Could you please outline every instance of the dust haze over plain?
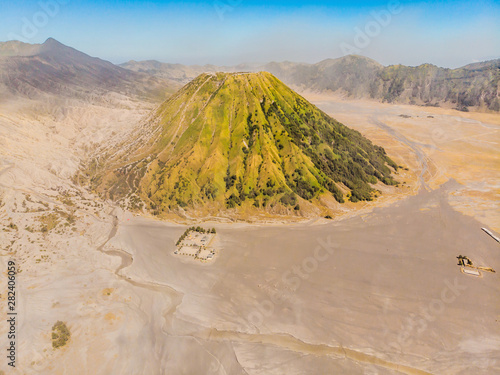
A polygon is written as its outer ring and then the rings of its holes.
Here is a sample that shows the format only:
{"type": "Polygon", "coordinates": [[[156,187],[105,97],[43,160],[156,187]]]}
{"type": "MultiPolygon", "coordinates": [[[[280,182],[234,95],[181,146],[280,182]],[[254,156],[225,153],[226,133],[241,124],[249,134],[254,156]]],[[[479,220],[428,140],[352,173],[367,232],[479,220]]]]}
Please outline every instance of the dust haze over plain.
{"type": "MultiPolygon", "coordinates": [[[[289,61],[315,63],[328,58],[344,56],[343,43],[356,47],[355,37],[380,16],[382,20],[380,30],[375,29],[357,53],[372,58],[385,65],[395,64],[414,65],[429,63],[448,68],[458,67],[472,62],[489,60],[500,56],[500,24],[497,20],[500,8],[497,2],[483,1],[474,3],[445,1],[434,4],[406,1],[349,2],[325,1],[312,4],[307,2],[207,1],[178,4],[165,1],[116,3],[111,1],[98,2],[89,1],[61,4],[57,12],[24,42],[41,43],[50,36],[85,53],[119,63],[131,60],[157,60],[171,63],[233,65],[245,62],[289,61]],[[386,15],[392,6],[399,12],[386,15]]],[[[19,4],[3,4],[4,21],[0,27],[0,40],[13,39],[15,35],[23,37],[22,29],[26,21],[33,21],[34,15],[43,10],[38,2],[30,1],[19,4]]]]}

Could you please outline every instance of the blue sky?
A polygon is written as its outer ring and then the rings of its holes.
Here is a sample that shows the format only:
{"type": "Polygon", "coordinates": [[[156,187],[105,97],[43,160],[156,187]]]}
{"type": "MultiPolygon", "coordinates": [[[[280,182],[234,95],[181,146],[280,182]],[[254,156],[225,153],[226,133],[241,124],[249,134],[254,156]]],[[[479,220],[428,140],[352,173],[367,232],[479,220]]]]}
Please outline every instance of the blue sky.
{"type": "Polygon", "coordinates": [[[28,1],[19,0],[0,2],[0,40],[18,39],[29,43],[40,43],[51,37],[91,55],[119,63],[133,59],[138,60],[154,59],[171,63],[232,65],[243,62],[298,61],[311,63],[352,53],[368,56],[386,65],[397,64],[416,65],[427,62],[446,67],[457,67],[472,62],[500,57],[500,1],[410,1],[400,0],[372,1],[261,1],[239,0],[185,1],[124,1],[46,0],[28,1]]]}

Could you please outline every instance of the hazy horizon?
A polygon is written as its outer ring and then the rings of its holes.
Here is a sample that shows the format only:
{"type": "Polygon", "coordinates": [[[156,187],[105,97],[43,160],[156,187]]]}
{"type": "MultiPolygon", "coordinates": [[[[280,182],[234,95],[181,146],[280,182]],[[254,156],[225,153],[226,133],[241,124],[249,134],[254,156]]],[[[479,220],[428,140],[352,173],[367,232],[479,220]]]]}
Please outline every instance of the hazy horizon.
{"type": "Polygon", "coordinates": [[[44,0],[4,4],[1,9],[4,16],[0,29],[0,40],[18,40],[30,43],[42,43],[50,37],[83,52],[118,64],[130,61],[156,60],[160,62],[203,65],[207,64],[233,66],[243,63],[262,63],[287,61],[313,63],[350,54],[357,54],[371,58],[384,65],[400,64],[413,66],[428,63],[447,68],[456,68],[475,62],[500,58],[500,25],[497,21],[500,5],[493,1],[481,1],[476,3],[444,1],[431,4],[421,1],[383,1],[347,3],[336,1],[316,1],[314,6],[302,1],[274,1],[270,2],[234,0],[188,1],[180,4],[170,1],[132,1],[125,4],[113,0],[72,2],[67,0],[44,0]]]}

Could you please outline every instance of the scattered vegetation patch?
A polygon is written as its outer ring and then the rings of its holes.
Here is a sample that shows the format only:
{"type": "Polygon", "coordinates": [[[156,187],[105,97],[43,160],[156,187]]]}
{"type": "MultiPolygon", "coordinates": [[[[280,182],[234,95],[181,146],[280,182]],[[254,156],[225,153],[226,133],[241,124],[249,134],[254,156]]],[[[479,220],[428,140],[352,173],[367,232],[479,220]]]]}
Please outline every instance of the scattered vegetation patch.
{"type": "Polygon", "coordinates": [[[75,205],[73,201],[72,201],[69,193],[67,192],[63,192],[65,193],[60,194],[57,198],[60,202],[68,206],[73,206],[75,205]]]}
{"type": "Polygon", "coordinates": [[[38,216],[38,220],[41,224],[41,232],[47,232],[53,229],[57,226],[58,222],[58,215],[55,213],[49,213],[51,214],[46,214],[39,217],[38,216]]]}
{"type": "Polygon", "coordinates": [[[69,330],[65,323],[61,321],[57,321],[53,326],[52,329],[52,345],[54,349],[56,349],[65,346],[69,340],[71,335],[69,330]]]}

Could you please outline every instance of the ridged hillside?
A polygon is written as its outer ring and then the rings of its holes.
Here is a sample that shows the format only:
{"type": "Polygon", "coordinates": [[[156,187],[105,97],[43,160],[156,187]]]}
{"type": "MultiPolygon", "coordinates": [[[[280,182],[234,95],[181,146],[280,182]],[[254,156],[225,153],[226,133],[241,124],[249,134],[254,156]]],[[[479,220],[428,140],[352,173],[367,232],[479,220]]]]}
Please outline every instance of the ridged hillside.
{"type": "Polygon", "coordinates": [[[301,201],[306,200],[319,205],[321,196],[333,196],[339,203],[347,199],[355,201],[372,199],[374,191],[371,185],[381,181],[387,184],[396,184],[387,165],[398,168],[387,156],[382,148],[374,145],[358,132],[350,129],[325,114],[286,86],[271,73],[234,73],[202,74],[165,102],[151,118],[140,141],[133,140],[121,150],[121,156],[107,157],[107,161],[93,179],[94,187],[114,199],[133,196],[158,215],[179,208],[213,207],[218,209],[242,206],[260,208],[279,205],[299,210],[301,201]]]}
{"type": "Polygon", "coordinates": [[[472,64],[462,68],[452,69],[441,68],[431,64],[424,64],[414,67],[399,65],[385,67],[366,57],[352,55],[332,60],[326,60],[317,64],[311,65],[283,63],[279,64],[269,64],[263,69],[269,71],[287,83],[309,90],[320,91],[339,91],[351,97],[365,97],[379,100],[384,102],[439,106],[443,105],[465,110],[470,108],[496,111],[500,111],[500,60],[493,60],[488,62],[472,64]]]}
{"type": "Polygon", "coordinates": [[[340,90],[349,96],[354,97],[363,97],[369,92],[371,83],[375,75],[384,68],[383,66],[371,59],[364,57],[352,55],[337,59],[328,59],[314,65],[287,63],[271,63],[266,65],[264,70],[270,72],[280,79],[287,83],[295,85],[305,89],[319,92],[328,91],[336,91],[340,90]]]}

